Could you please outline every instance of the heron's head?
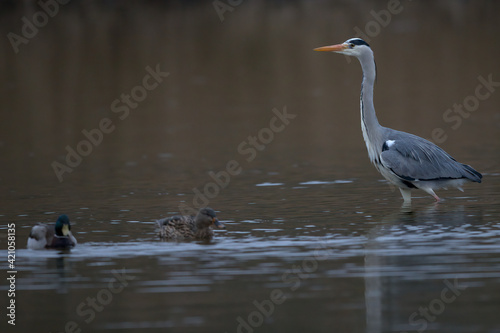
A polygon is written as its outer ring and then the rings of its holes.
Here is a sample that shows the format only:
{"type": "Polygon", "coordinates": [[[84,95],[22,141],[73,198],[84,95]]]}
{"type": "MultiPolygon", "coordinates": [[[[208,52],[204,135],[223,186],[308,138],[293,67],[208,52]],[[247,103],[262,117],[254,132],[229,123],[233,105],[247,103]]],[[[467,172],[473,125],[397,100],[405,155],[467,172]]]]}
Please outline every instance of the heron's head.
{"type": "Polygon", "coordinates": [[[316,48],[313,50],[318,51],[334,52],[344,54],[350,56],[360,57],[367,53],[372,53],[371,49],[368,43],[363,40],[359,38],[351,38],[344,42],[344,43],[316,48]]]}

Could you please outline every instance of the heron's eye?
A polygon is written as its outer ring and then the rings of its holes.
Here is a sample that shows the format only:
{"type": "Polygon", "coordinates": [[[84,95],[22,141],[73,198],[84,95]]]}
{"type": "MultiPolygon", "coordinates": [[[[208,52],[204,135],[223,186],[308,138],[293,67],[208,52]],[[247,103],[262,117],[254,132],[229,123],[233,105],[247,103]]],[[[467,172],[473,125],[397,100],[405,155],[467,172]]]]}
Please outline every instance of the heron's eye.
{"type": "Polygon", "coordinates": [[[349,46],[351,49],[355,47],[355,44],[351,43],[350,42],[349,46]]]}

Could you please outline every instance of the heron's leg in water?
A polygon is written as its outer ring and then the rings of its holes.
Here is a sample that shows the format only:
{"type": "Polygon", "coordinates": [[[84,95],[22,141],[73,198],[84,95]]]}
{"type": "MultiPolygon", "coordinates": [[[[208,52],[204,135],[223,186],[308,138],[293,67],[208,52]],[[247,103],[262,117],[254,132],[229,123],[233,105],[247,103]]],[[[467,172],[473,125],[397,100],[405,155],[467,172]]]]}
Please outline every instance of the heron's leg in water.
{"type": "Polygon", "coordinates": [[[434,197],[438,203],[440,200],[440,199],[431,188],[420,188],[423,190],[434,197]]]}
{"type": "Polygon", "coordinates": [[[400,188],[399,188],[402,195],[405,203],[411,203],[411,191],[410,189],[400,188]]]}

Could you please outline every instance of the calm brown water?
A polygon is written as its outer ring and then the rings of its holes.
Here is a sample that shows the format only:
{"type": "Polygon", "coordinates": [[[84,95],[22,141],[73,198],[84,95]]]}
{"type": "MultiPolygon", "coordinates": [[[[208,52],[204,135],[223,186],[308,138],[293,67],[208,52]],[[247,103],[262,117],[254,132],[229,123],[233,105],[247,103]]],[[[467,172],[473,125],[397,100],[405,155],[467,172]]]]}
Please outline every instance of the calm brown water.
{"type": "MultiPolygon", "coordinates": [[[[290,332],[500,332],[500,93],[494,84],[485,88],[483,80],[500,81],[499,3],[491,1],[461,2],[403,2],[399,12],[376,21],[370,11],[387,10],[387,2],[339,2],[333,5],[323,1],[265,2],[245,2],[224,14],[222,22],[211,2],[177,5],[99,2],[69,3],[15,51],[7,37],[0,40],[0,101],[1,210],[0,267],[7,277],[7,223],[16,224],[16,326],[9,325],[3,309],[0,324],[1,332],[290,332]],[[369,34],[379,73],[375,94],[375,104],[381,124],[434,140],[433,130],[441,128],[440,145],[458,160],[471,165],[484,174],[483,183],[466,185],[464,193],[454,190],[437,192],[445,201],[436,205],[430,196],[415,191],[412,209],[401,208],[400,192],[390,187],[369,163],[359,124],[360,66],[354,58],[350,63],[341,55],[314,53],[314,47],[338,43],[356,34],[355,27],[369,34]],[[154,220],[208,202],[227,226],[212,242],[167,243],[157,240],[152,229],[154,220]],[[37,222],[53,222],[61,213],[69,214],[79,245],[69,253],[25,250],[29,229],[37,222]],[[446,113],[455,105],[467,104],[464,113],[446,113]]],[[[21,34],[23,15],[31,19],[40,7],[2,6],[0,35],[21,34]]],[[[0,288],[2,309],[10,302],[5,277],[0,288]]]]}

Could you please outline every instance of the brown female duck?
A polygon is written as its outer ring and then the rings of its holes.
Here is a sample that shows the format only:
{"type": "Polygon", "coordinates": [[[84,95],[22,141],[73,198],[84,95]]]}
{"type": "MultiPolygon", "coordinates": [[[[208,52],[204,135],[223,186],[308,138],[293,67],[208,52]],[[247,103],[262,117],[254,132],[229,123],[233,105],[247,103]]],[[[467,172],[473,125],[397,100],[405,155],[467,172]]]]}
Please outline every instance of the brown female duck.
{"type": "Polygon", "coordinates": [[[217,219],[215,211],[208,207],[199,210],[196,216],[175,216],[162,219],[157,221],[156,231],[160,238],[174,240],[197,239],[201,240],[204,239],[211,239],[214,234],[212,227],[215,226],[219,228],[225,228],[225,226],[217,219]]]}

